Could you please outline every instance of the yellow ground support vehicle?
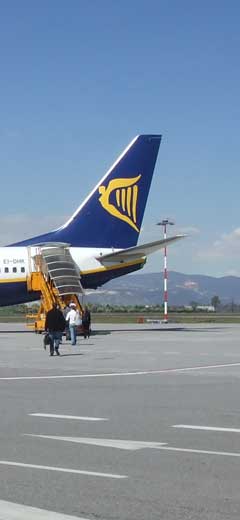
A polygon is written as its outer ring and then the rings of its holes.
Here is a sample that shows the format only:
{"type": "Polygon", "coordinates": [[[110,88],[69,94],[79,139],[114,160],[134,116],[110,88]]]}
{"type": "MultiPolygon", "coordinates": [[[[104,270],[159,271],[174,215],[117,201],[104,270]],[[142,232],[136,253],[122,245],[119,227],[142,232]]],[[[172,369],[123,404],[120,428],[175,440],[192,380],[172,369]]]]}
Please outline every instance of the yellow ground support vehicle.
{"type": "Polygon", "coordinates": [[[31,257],[31,247],[29,247],[29,255],[32,267],[29,275],[27,278],[27,287],[30,292],[34,291],[41,295],[39,310],[37,314],[26,314],[27,326],[34,329],[36,333],[40,333],[45,330],[45,322],[46,314],[56,303],[62,311],[70,302],[74,302],[80,313],[82,313],[82,307],[79,300],[79,294],[83,294],[83,290],[80,280],[80,274],[76,265],[72,258],[67,244],[61,244],[56,243],[52,244],[43,244],[39,246],[37,254],[31,257]]]}

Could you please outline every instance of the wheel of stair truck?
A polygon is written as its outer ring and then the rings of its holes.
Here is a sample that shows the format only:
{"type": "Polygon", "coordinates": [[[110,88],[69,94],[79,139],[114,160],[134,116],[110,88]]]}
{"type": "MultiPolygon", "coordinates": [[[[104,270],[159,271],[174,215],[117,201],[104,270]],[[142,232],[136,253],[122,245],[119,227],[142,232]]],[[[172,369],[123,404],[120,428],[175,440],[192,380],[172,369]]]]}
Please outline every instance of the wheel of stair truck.
{"type": "Polygon", "coordinates": [[[38,323],[39,322],[35,321],[35,334],[42,334],[42,330],[39,330],[38,327],[38,323]]]}

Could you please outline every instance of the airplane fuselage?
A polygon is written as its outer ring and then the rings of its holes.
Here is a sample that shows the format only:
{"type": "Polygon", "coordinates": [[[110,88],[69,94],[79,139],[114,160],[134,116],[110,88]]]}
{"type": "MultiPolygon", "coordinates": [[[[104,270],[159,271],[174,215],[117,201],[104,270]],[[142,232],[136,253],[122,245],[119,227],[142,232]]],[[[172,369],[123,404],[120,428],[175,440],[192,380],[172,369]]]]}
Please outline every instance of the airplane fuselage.
{"type": "MultiPolygon", "coordinates": [[[[39,248],[36,246],[27,247],[23,246],[14,247],[0,247],[0,306],[31,302],[39,298],[40,294],[33,292],[29,292],[27,288],[27,278],[34,269],[33,257],[39,252],[39,248]]],[[[84,289],[95,289],[111,279],[134,271],[143,267],[145,260],[141,258],[122,263],[118,261],[114,263],[107,262],[103,265],[97,258],[109,254],[113,252],[112,248],[81,248],[74,247],[69,249],[72,257],[79,269],[81,279],[81,283],[84,289]]]]}

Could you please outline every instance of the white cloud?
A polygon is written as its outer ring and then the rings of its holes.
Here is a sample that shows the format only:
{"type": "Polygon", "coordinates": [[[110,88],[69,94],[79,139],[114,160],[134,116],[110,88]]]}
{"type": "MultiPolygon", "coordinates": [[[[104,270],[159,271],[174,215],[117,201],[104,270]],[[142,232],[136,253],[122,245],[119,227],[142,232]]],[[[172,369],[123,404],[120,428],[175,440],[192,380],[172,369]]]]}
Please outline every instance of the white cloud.
{"type": "Polygon", "coordinates": [[[227,233],[222,234],[219,239],[214,241],[212,245],[208,246],[200,252],[198,252],[198,256],[202,258],[211,259],[218,259],[222,258],[226,259],[239,258],[240,261],[240,228],[237,228],[227,234],[227,233]]]}
{"type": "Polygon", "coordinates": [[[177,228],[177,233],[184,234],[188,234],[186,235],[192,236],[199,235],[201,231],[199,228],[192,226],[185,226],[187,227],[182,227],[178,229],[177,228]]]}
{"type": "Polygon", "coordinates": [[[3,246],[35,236],[55,229],[61,225],[66,221],[66,216],[51,216],[37,215],[31,216],[24,214],[13,214],[11,215],[0,215],[0,246],[3,246]]]}
{"type": "Polygon", "coordinates": [[[225,276],[235,276],[239,277],[240,275],[240,268],[238,269],[232,269],[226,270],[225,276]]]}
{"type": "MultiPolygon", "coordinates": [[[[145,224],[142,228],[140,235],[139,243],[145,243],[155,241],[163,238],[163,231],[162,227],[156,225],[150,224],[145,224]]],[[[192,237],[200,234],[201,230],[194,226],[182,226],[184,227],[176,226],[169,226],[167,229],[167,237],[179,234],[185,234],[190,237],[192,237]]]]}
{"type": "MultiPolygon", "coordinates": [[[[198,238],[200,231],[197,227],[192,226],[179,228],[173,225],[169,230],[168,236],[175,234],[182,233],[187,234],[187,238],[168,248],[168,265],[169,269],[187,273],[194,273],[207,274],[215,276],[225,276],[229,275],[240,276],[240,227],[233,230],[229,233],[222,234],[214,241],[210,244],[206,242],[206,237],[202,236],[200,241],[198,238]]],[[[68,217],[64,215],[59,215],[45,216],[41,214],[30,215],[22,213],[20,214],[0,215],[0,246],[4,246],[19,241],[56,229],[64,223],[68,217]]],[[[149,256],[148,260],[143,272],[160,272],[163,268],[163,250],[149,256]]],[[[158,227],[152,224],[147,224],[142,231],[140,243],[149,242],[163,238],[161,231],[158,227]]]]}

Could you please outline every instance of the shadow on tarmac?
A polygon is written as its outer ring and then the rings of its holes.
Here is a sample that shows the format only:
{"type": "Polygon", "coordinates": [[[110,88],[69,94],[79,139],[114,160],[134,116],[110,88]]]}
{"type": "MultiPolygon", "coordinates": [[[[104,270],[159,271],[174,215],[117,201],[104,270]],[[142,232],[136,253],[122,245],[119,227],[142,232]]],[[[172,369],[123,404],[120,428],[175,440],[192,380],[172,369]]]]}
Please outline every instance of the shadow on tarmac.
{"type": "MultiPolygon", "coordinates": [[[[212,332],[221,331],[227,328],[222,326],[221,327],[215,326],[217,327],[207,327],[195,328],[175,326],[170,328],[144,328],[141,330],[139,329],[125,328],[97,330],[91,332],[91,337],[94,336],[109,335],[115,332],[128,332],[126,333],[137,332],[141,333],[144,332],[183,332],[181,331],[188,332],[208,332],[206,333],[212,332]]],[[[0,335],[3,334],[35,334],[35,332],[31,330],[19,330],[16,329],[12,330],[0,330],[0,335]]],[[[38,333],[39,336],[43,335],[43,333],[38,333]]],[[[81,334],[77,337],[83,337],[81,334]]]]}
{"type": "Polygon", "coordinates": [[[95,331],[91,331],[91,337],[97,335],[109,335],[114,329],[113,330],[109,329],[107,330],[101,330],[95,331]]]}
{"type": "Polygon", "coordinates": [[[208,327],[198,328],[186,328],[185,331],[188,332],[207,332],[207,333],[211,332],[222,331],[226,329],[228,327],[219,327],[215,326],[217,327],[213,327],[209,328],[208,327]]]}
{"type": "Polygon", "coordinates": [[[64,357],[75,356],[83,356],[86,354],[79,352],[81,353],[72,353],[64,354],[60,353],[60,357],[64,357]]]}
{"type": "Polygon", "coordinates": [[[138,329],[128,329],[126,328],[112,329],[97,331],[94,332],[90,335],[101,335],[110,334],[116,332],[128,332],[126,333],[137,332],[141,333],[144,332],[165,332],[163,333],[172,332],[208,332],[206,333],[212,332],[221,331],[227,327],[210,327],[194,328],[184,327],[174,326],[176,327],[166,328],[148,328],[140,330],[138,329]]]}

